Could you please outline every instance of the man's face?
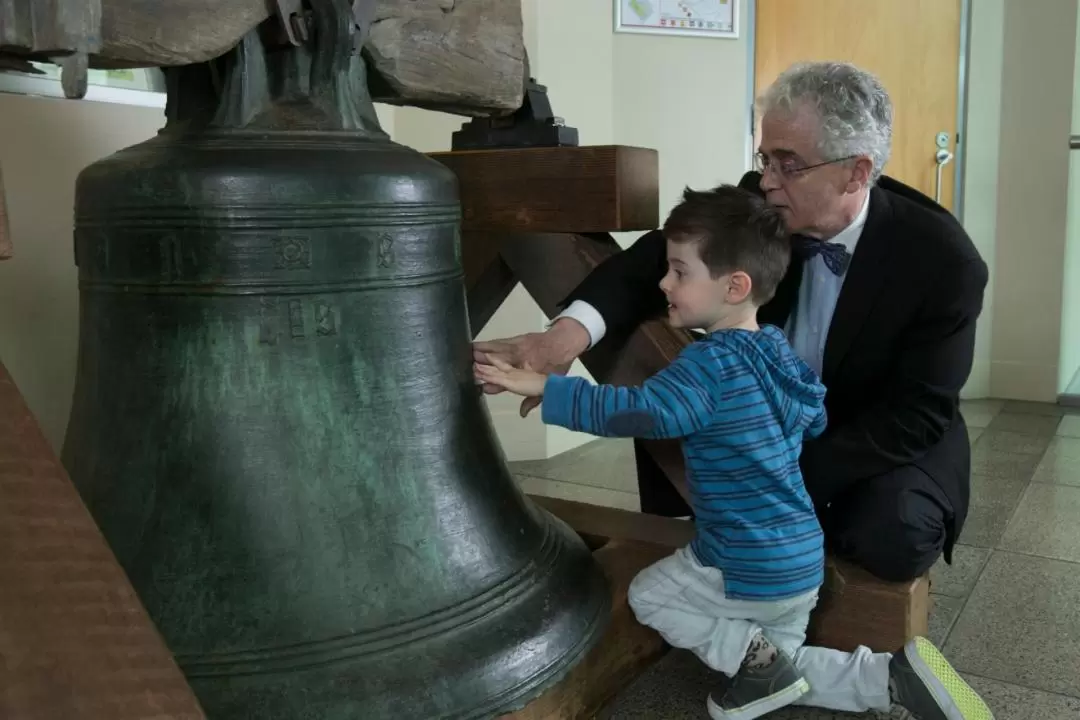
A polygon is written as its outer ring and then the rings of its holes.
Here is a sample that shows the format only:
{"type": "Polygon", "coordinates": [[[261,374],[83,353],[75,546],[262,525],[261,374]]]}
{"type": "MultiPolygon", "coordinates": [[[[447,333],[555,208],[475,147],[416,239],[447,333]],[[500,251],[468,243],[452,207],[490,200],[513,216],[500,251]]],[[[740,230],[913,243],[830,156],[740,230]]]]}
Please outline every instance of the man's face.
{"type": "Polygon", "coordinates": [[[808,106],[802,106],[795,113],[769,112],[762,117],[760,152],[765,160],[761,186],[769,203],[780,209],[790,230],[812,236],[833,234],[847,224],[841,219],[851,202],[850,192],[858,188],[855,169],[848,161],[819,165],[839,158],[823,157],[818,149],[820,122],[815,111],[808,106]]]}

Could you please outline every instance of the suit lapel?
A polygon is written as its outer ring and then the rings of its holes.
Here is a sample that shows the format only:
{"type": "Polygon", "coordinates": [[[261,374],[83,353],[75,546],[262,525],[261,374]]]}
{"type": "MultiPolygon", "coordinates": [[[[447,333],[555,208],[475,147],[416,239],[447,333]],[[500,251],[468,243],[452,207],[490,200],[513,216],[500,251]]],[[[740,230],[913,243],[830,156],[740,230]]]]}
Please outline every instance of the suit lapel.
{"type": "Polygon", "coordinates": [[[871,191],[867,220],[857,244],[833,314],[826,340],[823,363],[823,380],[833,376],[865,321],[884,284],[882,270],[885,266],[892,247],[892,239],[890,229],[891,209],[886,193],[875,186],[871,191]]]}

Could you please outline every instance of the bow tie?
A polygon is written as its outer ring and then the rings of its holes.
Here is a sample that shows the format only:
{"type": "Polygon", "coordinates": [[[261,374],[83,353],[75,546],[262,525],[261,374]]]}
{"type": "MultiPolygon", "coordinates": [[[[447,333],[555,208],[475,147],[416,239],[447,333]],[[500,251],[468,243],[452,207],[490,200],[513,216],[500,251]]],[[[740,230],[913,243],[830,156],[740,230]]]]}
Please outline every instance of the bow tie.
{"type": "Polygon", "coordinates": [[[798,256],[804,259],[809,259],[821,253],[827,268],[836,276],[841,276],[846,272],[852,256],[843,244],[827,242],[801,236],[793,236],[791,239],[793,252],[798,256]]]}

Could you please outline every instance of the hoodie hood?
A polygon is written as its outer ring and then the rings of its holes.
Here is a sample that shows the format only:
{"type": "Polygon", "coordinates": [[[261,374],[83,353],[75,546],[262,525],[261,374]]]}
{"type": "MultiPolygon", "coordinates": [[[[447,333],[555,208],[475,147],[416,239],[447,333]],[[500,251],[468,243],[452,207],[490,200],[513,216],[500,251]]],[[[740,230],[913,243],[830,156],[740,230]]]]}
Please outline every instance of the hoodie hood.
{"type": "Polygon", "coordinates": [[[748,365],[757,378],[762,392],[767,399],[786,434],[802,433],[823,413],[826,389],[814,371],[794,353],[782,331],[771,325],[762,325],[759,331],[735,330],[722,330],[714,334],[721,343],[739,349],[739,355],[748,365]]]}

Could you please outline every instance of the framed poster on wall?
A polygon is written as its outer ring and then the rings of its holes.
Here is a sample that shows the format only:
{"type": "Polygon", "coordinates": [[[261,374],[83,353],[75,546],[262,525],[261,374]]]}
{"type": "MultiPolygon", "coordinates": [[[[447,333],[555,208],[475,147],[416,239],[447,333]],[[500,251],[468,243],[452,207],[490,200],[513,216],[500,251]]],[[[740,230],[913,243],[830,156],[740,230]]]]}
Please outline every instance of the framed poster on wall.
{"type": "Polygon", "coordinates": [[[615,32],[673,35],[714,38],[738,38],[739,6],[741,0],[614,0],[615,32]]]}

